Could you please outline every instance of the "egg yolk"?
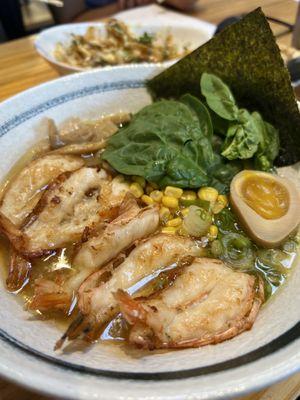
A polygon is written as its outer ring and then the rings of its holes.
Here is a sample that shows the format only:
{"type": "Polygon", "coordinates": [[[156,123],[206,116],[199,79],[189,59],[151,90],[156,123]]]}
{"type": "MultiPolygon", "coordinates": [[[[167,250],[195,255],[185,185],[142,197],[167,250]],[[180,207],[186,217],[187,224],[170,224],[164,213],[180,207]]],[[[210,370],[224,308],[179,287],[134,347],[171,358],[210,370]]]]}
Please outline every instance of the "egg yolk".
{"type": "Polygon", "coordinates": [[[274,179],[256,175],[245,177],[245,178],[241,186],[241,193],[246,204],[262,217],[266,219],[277,219],[283,216],[287,213],[289,206],[289,193],[285,187],[274,179]]]}

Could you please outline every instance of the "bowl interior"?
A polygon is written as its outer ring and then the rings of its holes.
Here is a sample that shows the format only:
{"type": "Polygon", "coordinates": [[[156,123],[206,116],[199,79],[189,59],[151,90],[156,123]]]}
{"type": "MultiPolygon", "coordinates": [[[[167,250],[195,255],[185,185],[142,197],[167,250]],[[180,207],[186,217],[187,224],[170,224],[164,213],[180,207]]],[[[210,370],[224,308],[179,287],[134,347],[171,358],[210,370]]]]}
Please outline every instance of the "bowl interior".
{"type": "MultiPolygon", "coordinates": [[[[62,333],[61,328],[51,322],[40,321],[31,317],[13,295],[5,290],[4,279],[0,279],[0,337],[4,338],[29,352],[33,352],[43,358],[75,370],[84,369],[92,373],[140,379],[150,374],[159,378],[165,375],[175,378],[178,373],[186,377],[219,372],[258,360],[283,349],[299,337],[300,304],[300,266],[298,260],[287,282],[270,301],[264,305],[252,329],[224,343],[188,350],[156,352],[141,352],[130,350],[126,347],[105,343],[98,343],[83,351],[79,347],[74,351],[54,352],[53,346],[62,333]]],[[[25,99],[24,94],[3,104],[0,123],[0,176],[2,180],[13,165],[30,147],[47,134],[44,118],[49,116],[58,124],[70,117],[96,118],[104,114],[116,113],[120,111],[135,112],[152,101],[145,87],[145,79],[158,72],[159,68],[142,68],[128,67],[123,70],[115,71],[106,71],[101,74],[94,72],[67,78],[28,92],[25,99]]],[[[285,168],[280,172],[284,175],[292,174],[300,180],[298,166],[285,168]]],[[[4,268],[1,264],[1,274],[5,277],[4,268]]],[[[296,354],[300,352],[299,340],[296,354]]]]}

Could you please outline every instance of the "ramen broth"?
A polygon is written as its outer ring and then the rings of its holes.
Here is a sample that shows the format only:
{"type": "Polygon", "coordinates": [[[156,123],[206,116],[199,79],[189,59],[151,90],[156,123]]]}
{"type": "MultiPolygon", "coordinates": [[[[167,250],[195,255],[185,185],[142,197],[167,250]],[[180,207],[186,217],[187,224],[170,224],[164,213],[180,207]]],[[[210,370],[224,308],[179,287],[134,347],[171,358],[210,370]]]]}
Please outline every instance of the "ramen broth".
{"type": "MultiPolygon", "coordinates": [[[[32,261],[32,268],[29,279],[25,283],[24,287],[17,292],[13,293],[25,306],[29,303],[33,296],[34,292],[34,281],[38,278],[42,278],[54,280],[58,279],[62,281],[70,276],[75,272],[71,264],[71,257],[75,244],[68,247],[52,252],[48,255],[32,261]]],[[[282,271],[276,271],[269,265],[260,261],[256,260],[254,269],[251,273],[259,274],[264,280],[266,289],[267,297],[272,296],[284,282],[290,273],[297,254],[297,250],[296,246],[287,247],[287,249],[282,252],[283,258],[281,259],[282,271]]],[[[176,275],[176,271],[177,265],[171,265],[145,278],[127,291],[130,293],[138,292],[139,296],[146,296],[171,284],[176,275]]],[[[108,323],[103,329],[100,339],[104,341],[124,342],[128,338],[129,325],[119,314],[108,323]]],[[[28,163],[48,150],[46,142],[41,142],[40,144],[27,151],[12,168],[4,180],[0,190],[1,196],[11,180],[28,163]]],[[[60,312],[53,312],[31,311],[34,316],[42,319],[54,321],[61,330],[65,330],[76,315],[77,311],[76,304],[76,298],[74,298],[72,304],[68,313],[64,314],[60,312]]],[[[5,281],[8,272],[9,262],[10,245],[6,237],[0,236],[0,253],[1,275],[5,281]]],[[[91,154],[82,156],[86,166],[91,166],[95,165],[99,162],[97,154],[91,154]]]]}

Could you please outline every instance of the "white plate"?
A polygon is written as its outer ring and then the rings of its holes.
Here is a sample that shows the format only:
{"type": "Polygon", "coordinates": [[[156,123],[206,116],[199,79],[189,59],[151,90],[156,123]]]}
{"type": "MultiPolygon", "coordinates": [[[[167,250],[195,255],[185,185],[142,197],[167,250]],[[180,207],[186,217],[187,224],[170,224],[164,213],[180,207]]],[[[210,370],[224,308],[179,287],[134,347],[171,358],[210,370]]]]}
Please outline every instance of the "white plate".
{"type": "MultiPolygon", "coordinates": [[[[71,24],[61,25],[42,31],[37,37],[35,41],[35,47],[39,54],[49,61],[61,74],[84,71],[84,68],[69,65],[69,64],[60,62],[55,59],[54,54],[55,47],[58,42],[65,43],[70,43],[71,34],[84,34],[89,26],[96,26],[104,36],[105,32],[105,23],[76,23],[71,24]]],[[[197,48],[211,38],[212,32],[211,26],[203,24],[196,27],[194,26],[185,25],[181,22],[177,23],[172,23],[172,26],[162,25],[154,22],[147,24],[128,23],[129,26],[132,32],[138,36],[140,36],[145,32],[156,35],[160,38],[164,38],[167,34],[172,34],[174,38],[174,42],[181,50],[186,44],[191,51],[197,48]]],[[[163,65],[168,66],[175,62],[175,60],[164,62],[163,65]]]]}
{"type": "MultiPolygon", "coordinates": [[[[157,353],[148,353],[141,357],[133,357],[115,345],[97,344],[87,351],[65,354],[53,352],[53,345],[61,333],[55,325],[32,319],[11,294],[6,293],[3,280],[0,281],[0,374],[17,382],[52,395],[75,399],[135,400],[140,399],[164,400],[213,399],[226,398],[256,390],[284,378],[300,369],[300,268],[297,267],[285,286],[262,309],[252,330],[244,333],[227,342],[195,349],[157,353]]],[[[157,66],[139,67],[128,66],[73,75],[45,84],[16,96],[0,105],[0,179],[2,179],[19,157],[39,139],[46,134],[43,117],[52,117],[58,124],[70,116],[92,118],[107,113],[122,111],[134,112],[150,102],[150,97],[145,88],[145,80],[159,72],[162,68],[157,66]]],[[[286,168],[283,173],[298,173],[298,169],[286,168]]]]}

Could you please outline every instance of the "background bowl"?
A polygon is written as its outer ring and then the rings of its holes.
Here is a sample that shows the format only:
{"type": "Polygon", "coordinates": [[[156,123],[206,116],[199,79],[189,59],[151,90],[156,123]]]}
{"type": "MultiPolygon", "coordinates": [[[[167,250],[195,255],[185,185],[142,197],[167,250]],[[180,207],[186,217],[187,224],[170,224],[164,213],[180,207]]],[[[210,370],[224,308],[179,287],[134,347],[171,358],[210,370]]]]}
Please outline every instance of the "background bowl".
{"type": "MultiPolygon", "coordinates": [[[[83,35],[89,26],[94,26],[98,28],[101,34],[105,34],[105,23],[75,23],[71,24],[61,25],[42,31],[37,37],[35,41],[35,47],[39,54],[43,57],[57,69],[60,74],[67,74],[87,70],[84,68],[73,66],[56,60],[54,56],[55,47],[58,42],[65,43],[70,43],[71,34],[78,34],[83,35]]],[[[196,26],[190,26],[175,22],[170,26],[163,26],[159,23],[144,24],[128,23],[129,28],[135,35],[140,36],[145,32],[156,35],[160,38],[164,38],[169,34],[173,35],[174,41],[180,51],[186,46],[192,51],[210,39],[212,33],[210,25],[196,26]]],[[[167,67],[177,60],[173,60],[161,63],[167,67]]]]}
{"type": "MultiPolygon", "coordinates": [[[[94,399],[125,400],[147,399],[158,400],[216,399],[232,397],[262,388],[300,370],[300,269],[298,263],[288,281],[262,309],[251,331],[245,332],[229,341],[216,345],[177,351],[140,353],[127,351],[119,346],[102,343],[92,346],[84,352],[53,352],[53,345],[62,332],[55,324],[34,319],[24,310],[13,294],[6,293],[4,279],[0,279],[0,374],[15,381],[52,395],[67,398],[87,400],[94,399]]],[[[121,111],[135,112],[152,100],[145,88],[145,80],[161,71],[161,66],[129,66],[88,72],[73,75],[47,83],[18,95],[0,105],[0,176],[2,180],[18,158],[38,140],[47,135],[44,117],[53,118],[58,124],[71,116],[90,118],[121,111]]],[[[299,175],[298,168],[284,168],[281,173],[299,175]]]]}

